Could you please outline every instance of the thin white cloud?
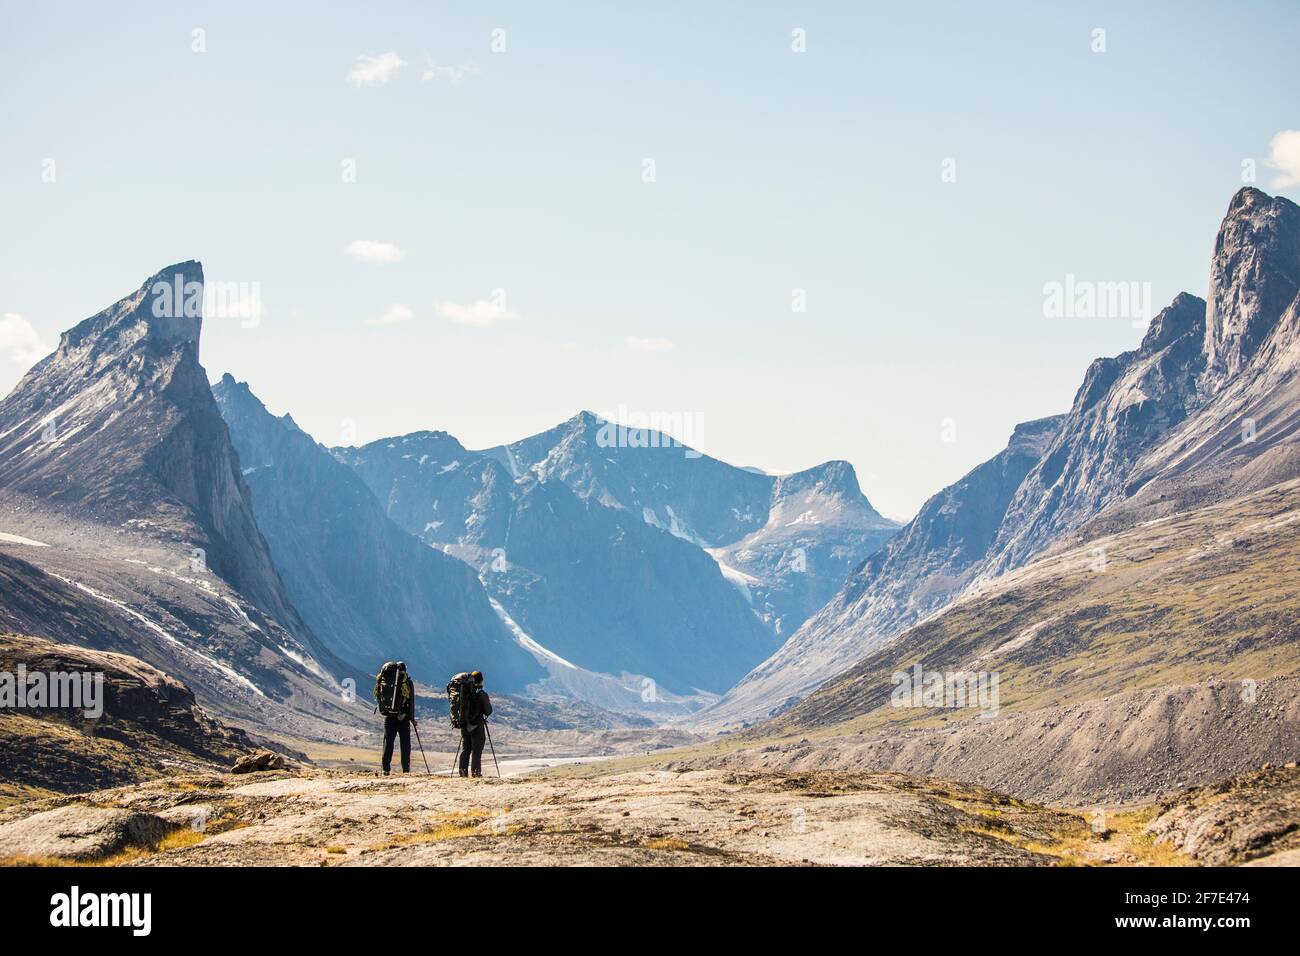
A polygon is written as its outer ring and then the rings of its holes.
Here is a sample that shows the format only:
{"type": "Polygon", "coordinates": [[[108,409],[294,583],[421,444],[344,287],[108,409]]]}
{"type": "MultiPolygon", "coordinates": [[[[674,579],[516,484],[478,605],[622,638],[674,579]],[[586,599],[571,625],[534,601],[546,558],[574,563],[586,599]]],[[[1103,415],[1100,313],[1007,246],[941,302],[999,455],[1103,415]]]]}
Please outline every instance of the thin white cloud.
{"type": "Polygon", "coordinates": [[[373,240],[354,240],[347,245],[344,250],[347,255],[355,261],[367,263],[391,263],[401,261],[406,255],[405,251],[393,243],[373,240]]]}
{"type": "Polygon", "coordinates": [[[364,55],[359,56],[357,62],[346,75],[347,81],[357,88],[386,84],[397,70],[406,64],[394,50],[374,56],[364,55]]]}
{"type": "Polygon", "coordinates": [[[435,302],[435,309],[441,317],[460,324],[481,327],[491,326],[500,322],[519,318],[518,314],[494,302],[478,300],[468,306],[452,302],[435,302]]]}
{"type": "Polygon", "coordinates": [[[36,330],[28,320],[16,313],[6,312],[0,318],[0,356],[25,369],[30,367],[50,352],[52,348],[44,344],[36,330]]]}
{"type": "Polygon", "coordinates": [[[665,338],[645,338],[633,336],[628,336],[625,341],[628,348],[639,351],[667,351],[675,348],[675,343],[665,338]]]}
{"type": "Polygon", "coordinates": [[[384,326],[402,323],[409,321],[414,317],[414,312],[409,305],[398,303],[393,305],[383,314],[367,319],[367,324],[378,326],[384,326]]]}
{"type": "Polygon", "coordinates": [[[426,57],[426,68],[422,75],[422,81],[427,82],[444,79],[453,87],[461,86],[467,74],[478,74],[478,68],[472,64],[445,66],[438,66],[432,58],[426,57]]]}
{"type": "Polygon", "coordinates": [[[1285,130],[1276,134],[1271,141],[1268,165],[1280,172],[1274,183],[1274,187],[1287,187],[1300,185],[1300,130],[1285,130]]]}

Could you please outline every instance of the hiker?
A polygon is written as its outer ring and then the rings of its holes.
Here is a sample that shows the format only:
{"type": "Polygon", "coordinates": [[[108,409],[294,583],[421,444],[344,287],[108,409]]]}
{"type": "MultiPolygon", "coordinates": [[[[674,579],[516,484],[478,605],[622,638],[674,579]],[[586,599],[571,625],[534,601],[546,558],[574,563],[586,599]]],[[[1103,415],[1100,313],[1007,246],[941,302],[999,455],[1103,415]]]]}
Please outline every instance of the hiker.
{"type": "Polygon", "coordinates": [[[407,671],[405,661],[387,662],[377,676],[374,692],[378,712],[385,716],[384,748],[382,758],[382,768],[384,775],[390,775],[395,737],[400,736],[400,754],[403,773],[410,773],[411,744],[410,737],[411,726],[415,723],[415,696],[414,685],[407,671]]]}
{"type": "Polygon", "coordinates": [[[480,670],[467,674],[459,674],[453,677],[447,688],[453,726],[460,728],[461,738],[459,765],[459,776],[464,777],[482,777],[481,759],[486,740],[486,718],[492,714],[492,705],[488,694],[483,689],[484,676],[480,670]]]}

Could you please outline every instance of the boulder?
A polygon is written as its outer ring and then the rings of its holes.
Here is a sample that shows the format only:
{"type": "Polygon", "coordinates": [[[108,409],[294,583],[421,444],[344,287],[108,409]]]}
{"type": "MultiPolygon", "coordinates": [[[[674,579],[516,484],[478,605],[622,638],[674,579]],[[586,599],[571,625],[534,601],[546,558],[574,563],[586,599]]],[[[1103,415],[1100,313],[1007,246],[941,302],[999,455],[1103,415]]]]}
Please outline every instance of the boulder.
{"type": "Polygon", "coordinates": [[[262,750],[239,758],[232,767],[231,772],[239,774],[262,771],[280,770],[288,768],[288,763],[283,756],[268,750],[262,750]]]}
{"type": "Polygon", "coordinates": [[[156,815],[122,809],[104,808],[73,804],[0,825],[0,858],[52,858],[73,861],[98,860],[131,846],[148,846],[156,843],[176,827],[156,815]]]}

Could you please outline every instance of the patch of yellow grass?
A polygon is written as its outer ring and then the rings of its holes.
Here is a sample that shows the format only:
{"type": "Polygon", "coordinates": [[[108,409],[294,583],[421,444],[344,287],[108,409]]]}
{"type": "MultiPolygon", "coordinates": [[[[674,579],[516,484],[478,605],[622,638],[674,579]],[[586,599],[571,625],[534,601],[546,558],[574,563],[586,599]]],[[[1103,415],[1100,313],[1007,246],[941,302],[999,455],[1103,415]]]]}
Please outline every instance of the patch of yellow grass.
{"type": "Polygon", "coordinates": [[[1159,807],[1153,805],[1137,810],[1109,815],[1107,821],[1109,828],[1128,843],[1127,849],[1146,865],[1165,867],[1185,867],[1198,865],[1193,859],[1177,850],[1170,843],[1157,843],[1152,835],[1146,833],[1145,828],[1159,812],[1159,807]]]}
{"type": "Polygon", "coordinates": [[[1153,805],[1129,811],[1106,814],[1106,831],[1099,833],[1086,824],[1075,830],[1061,831],[1057,839],[1051,843],[1012,839],[1007,840],[1026,850],[1054,857],[1060,866],[1105,866],[1110,865],[1164,867],[1181,867],[1196,866],[1195,861],[1166,844],[1159,844],[1143,830],[1157,813],[1159,808],[1153,805]],[[1112,864],[1104,861],[1100,855],[1105,849],[1125,858],[1121,862],[1112,864]]]}
{"type": "Polygon", "coordinates": [[[683,851],[690,849],[690,844],[685,841],[675,838],[658,838],[647,841],[644,845],[648,848],[656,850],[683,851]]]}
{"type": "Polygon", "coordinates": [[[486,819],[494,815],[492,812],[485,808],[479,807],[472,807],[467,809],[458,811],[446,811],[437,813],[437,818],[441,820],[452,821],[474,820],[479,821],[486,819]]]}
{"type": "Polygon", "coordinates": [[[147,846],[128,847],[106,857],[95,859],[75,860],[50,856],[37,856],[23,855],[0,858],[0,866],[25,867],[113,867],[136,861],[168,850],[185,848],[202,842],[206,835],[187,828],[181,828],[171,832],[155,843],[147,846]]]}
{"type": "Polygon", "coordinates": [[[0,810],[32,800],[61,796],[58,792],[53,790],[32,786],[17,784],[0,784],[0,810]]]}
{"type": "Polygon", "coordinates": [[[381,844],[372,847],[371,849],[380,850],[395,849],[406,846],[432,843],[469,836],[478,835],[478,827],[481,819],[457,821],[451,820],[428,829],[393,837],[381,844]]]}

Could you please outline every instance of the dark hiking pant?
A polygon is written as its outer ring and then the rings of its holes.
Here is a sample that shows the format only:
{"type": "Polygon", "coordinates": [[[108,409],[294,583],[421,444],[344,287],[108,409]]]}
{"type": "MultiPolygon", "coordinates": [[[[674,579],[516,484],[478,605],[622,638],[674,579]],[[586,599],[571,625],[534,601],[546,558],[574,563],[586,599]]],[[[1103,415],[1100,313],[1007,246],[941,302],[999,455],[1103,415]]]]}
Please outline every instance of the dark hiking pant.
{"type": "Polygon", "coordinates": [[[461,776],[466,776],[471,773],[475,776],[481,776],[481,762],[482,754],[486,741],[485,724],[478,724],[471,728],[461,728],[461,751],[459,763],[459,771],[461,776]]]}
{"type": "Polygon", "coordinates": [[[382,768],[385,773],[390,773],[394,746],[394,738],[400,734],[400,750],[401,764],[403,772],[410,772],[411,743],[410,738],[410,719],[388,716],[385,720],[385,737],[382,761],[382,768]]]}

